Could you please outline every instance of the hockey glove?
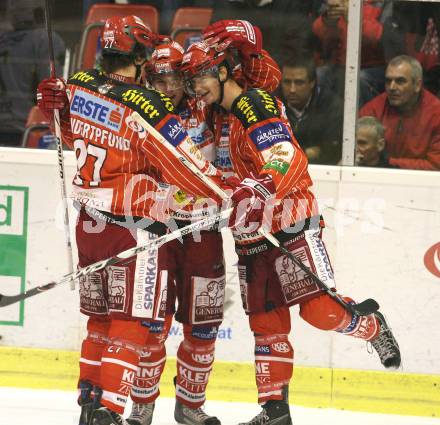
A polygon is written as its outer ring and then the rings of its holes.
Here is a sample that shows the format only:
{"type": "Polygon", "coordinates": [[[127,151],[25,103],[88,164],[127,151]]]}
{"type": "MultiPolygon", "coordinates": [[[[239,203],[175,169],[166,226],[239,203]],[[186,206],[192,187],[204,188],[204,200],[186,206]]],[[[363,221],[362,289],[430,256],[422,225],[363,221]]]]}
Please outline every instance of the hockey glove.
{"type": "Polygon", "coordinates": [[[66,84],[64,80],[59,78],[49,78],[41,81],[38,86],[37,95],[37,104],[48,120],[52,120],[54,110],[59,110],[61,115],[66,111],[69,103],[66,90],[66,84]]]}
{"type": "Polygon", "coordinates": [[[256,56],[260,54],[262,50],[262,35],[259,28],[251,25],[248,21],[242,20],[222,20],[212,24],[205,29],[203,33],[204,39],[211,45],[217,45],[217,50],[225,50],[229,47],[235,47],[244,57],[256,56]]]}
{"type": "Polygon", "coordinates": [[[236,188],[233,193],[231,198],[234,208],[230,218],[229,225],[232,229],[244,233],[251,233],[256,231],[263,224],[264,209],[267,202],[275,197],[275,187],[271,175],[261,175],[255,178],[245,178],[236,188]]]}

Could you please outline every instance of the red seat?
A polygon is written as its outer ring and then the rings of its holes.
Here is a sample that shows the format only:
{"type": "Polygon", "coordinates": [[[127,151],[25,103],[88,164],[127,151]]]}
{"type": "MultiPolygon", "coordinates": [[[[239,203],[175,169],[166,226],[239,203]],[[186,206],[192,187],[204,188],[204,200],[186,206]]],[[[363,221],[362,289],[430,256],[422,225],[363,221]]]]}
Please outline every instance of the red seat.
{"type": "Polygon", "coordinates": [[[171,35],[172,39],[178,42],[184,47],[186,42],[191,36],[199,35],[205,27],[209,25],[213,12],[212,8],[183,7],[176,10],[171,27],[171,35]]]}
{"type": "Polygon", "coordinates": [[[94,4],[89,10],[85,23],[86,25],[98,22],[103,22],[108,18],[112,16],[120,16],[135,15],[141,18],[150,27],[153,32],[157,32],[159,23],[159,17],[157,9],[155,7],[148,5],[124,4],[94,4]]]}
{"type": "Polygon", "coordinates": [[[46,134],[50,133],[50,124],[45,116],[37,106],[33,106],[29,112],[22,141],[22,147],[35,148],[39,148],[39,142],[42,136],[46,134]]]}
{"type": "Polygon", "coordinates": [[[157,32],[159,24],[159,16],[156,8],[149,5],[121,4],[95,4],[89,10],[86,20],[79,48],[75,62],[75,67],[74,71],[91,68],[95,67],[97,53],[99,53],[100,47],[100,37],[102,32],[102,28],[106,19],[112,16],[120,16],[135,15],[139,17],[150,27],[153,32],[157,32]]]}

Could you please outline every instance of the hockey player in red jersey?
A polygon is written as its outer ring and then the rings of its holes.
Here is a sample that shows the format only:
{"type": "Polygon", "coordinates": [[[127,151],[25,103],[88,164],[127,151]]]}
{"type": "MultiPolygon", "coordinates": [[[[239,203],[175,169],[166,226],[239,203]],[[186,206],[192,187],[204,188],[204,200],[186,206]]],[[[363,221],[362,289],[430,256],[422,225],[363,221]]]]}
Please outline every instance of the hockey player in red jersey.
{"type": "MultiPolygon", "coordinates": [[[[236,208],[232,225],[239,261],[238,266],[243,306],[249,318],[250,327],[255,337],[255,365],[258,400],[263,410],[246,424],[250,425],[269,424],[286,425],[292,424],[288,403],[288,387],[293,371],[293,349],[289,341],[290,325],[289,306],[299,304],[301,317],[313,326],[323,330],[331,330],[370,341],[385,367],[398,368],[401,362],[399,347],[382,314],[378,312],[367,316],[355,316],[342,307],[275,247],[261,237],[257,230],[263,223],[289,251],[299,258],[329,286],[334,288],[333,271],[321,236],[323,225],[314,196],[310,189],[312,182],[307,170],[307,160],[292,132],[281,101],[260,89],[245,90],[232,78],[226,52],[218,48],[228,33],[228,23],[216,23],[205,31],[207,40],[216,44],[201,43],[190,46],[183,59],[182,68],[188,87],[195,97],[209,104],[216,104],[228,111],[229,138],[226,150],[231,164],[230,169],[241,182],[231,196],[236,208]]],[[[213,116],[215,135],[221,134],[219,127],[224,121],[213,116]]]]}
{"type": "MultiPolygon", "coordinates": [[[[166,232],[165,224],[167,204],[163,201],[168,195],[156,181],[162,181],[176,185],[189,194],[208,199],[214,195],[155,139],[132,119],[131,114],[136,111],[162,134],[169,144],[169,148],[175,148],[190,159],[207,175],[218,175],[216,169],[202,157],[182,126],[170,99],[158,92],[142,88],[135,82],[147,57],[147,50],[153,47],[158,37],[136,16],[108,18],[103,33],[101,71],[95,69],[77,72],[67,81],[67,91],[62,80],[52,79],[41,81],[37,95],[40,108],[49,116],[55,108],[60,110],[63,141],[75,150],[77,159],[77,172],[73,182],[73,197],[79,209],[79,217],[76,228],[76,238],[80,268],[112,256],[137,244],[143,244],[166,232]]],[[[85,277],[80,282],[80,311],[89,316],[87,324],[88,333],[81,347],[79,387],[79,402],[81,406],[80,425],[124,425],[129,424],[121,417],[137,371],[140,354],[150,332],[154,332],[156,323],[165,320],[168,280],[168,259],[167,246],[146,251],[130,261],[115,264],[85,277]]]]}
{"type": "MultiPolygon", "coordinates": [[[[174,275],[175,291],[168,290],[168,307],[167,318],[164,324],[158,323],[154,331],[150,326],[150,332],[132,389],[133,409],[128,421],[134,425],[151,425],[155,401],[159,395],[159,385],[166,359],[165,343],[171,324],[176,295],[178,302],[178,309],[175,315],[176,319],[183,324],[184,339],[180,344],[177,355],[176,398],[175,418],[177,422],[192,425],[215,425],[221,423],[217,418],[208,415],[201,409],[206,397],[205,393],[214,360],[216,336],[222,320],[225,289],[225,275],[221,233],[215,228],[208,231],[202,231],[197,239],[192,235],[185,236],[182,242],[176,240],[170,243],[168,270],[174,275]]],[[[209,106],[197,99],[188,97],[184,90],[184,81],[179,69],[183,56],[183,48],[176,42],[170,41],[157,46],[147,66],[147,81],[153,88],[166,94],[172,101],[185,129],[206,158],[216,162],[214,136],[207,122],[211,112],[209,106]]],[[[273,91],[278,85],[281,73],[267,52],[252,56],[245,54],[250,44],[256,41],[261,45],[261,35],[258,29],[252,27],[254,38],[249,32],[249,41],[242,40],[238,48],[240,67],[234,74],[245,84],[273,91]]],[[[184,192],[180,190],[174,196],[182,207],[172,215],[179,226],[187,225],[190,220],[198,219],[200,211],[197,204],[188,203],[184,192]]],[[[217,166],[222,168],[222,162],[216,161],[217,166]]]]}

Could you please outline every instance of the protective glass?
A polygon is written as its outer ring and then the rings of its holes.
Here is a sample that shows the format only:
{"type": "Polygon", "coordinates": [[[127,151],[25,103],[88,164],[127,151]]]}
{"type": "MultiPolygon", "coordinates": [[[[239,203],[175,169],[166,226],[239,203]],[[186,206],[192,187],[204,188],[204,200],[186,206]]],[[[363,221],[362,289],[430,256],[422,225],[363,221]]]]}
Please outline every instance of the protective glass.
{"type": "Polygon", "coordinates": [[[171,73],[169,74],[156,74],[152,75],[151,80],[151,85],[157,90],[162,92],[166,92],[180,89],[184,88],[185,84],[183,78],[180,73],[171,73]]]}
{"type": "Polygon", "coordinates": [[[195,75],[191,77],[185,79],[185,89],[186,93],[190,96],[196,96],[196,87],[199,85],[203,85],[208,80],[212,78],[218,79],[218,67],[216,66],[203,71],[202,71],[195,75]]]}

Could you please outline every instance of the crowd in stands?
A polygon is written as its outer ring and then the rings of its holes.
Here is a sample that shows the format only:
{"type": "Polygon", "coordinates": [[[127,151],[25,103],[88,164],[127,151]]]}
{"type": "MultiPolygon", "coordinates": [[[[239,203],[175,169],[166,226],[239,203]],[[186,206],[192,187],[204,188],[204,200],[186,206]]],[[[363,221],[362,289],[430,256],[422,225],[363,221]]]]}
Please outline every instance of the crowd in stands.
{"type": "MultiPolygon", "coordinates": [[[[407,169],[440,170],[440,65],[439,54],[440,2],[411,2],[391,0],[363,0],[359,85],[359,118],[356,131],[356,165],[407,169]]],[[[312,164],[337,165],[341,163],[343,134],[345,76],[349,1],[345,0],[149,0],[129,0],[125,3],[154,6],[158,13],[160,34],[170,34],[176,10],[186,7],[212,8],[211,23],[221,19],[244,19],[259,27],[264,37],[264,47],[278,63],[282,71],[282,80],[276,93],[286,105],[286,112],[296,136],[312,164]]],[[[0,8],[7,20],[0,23],[0,146],[21,146],[30,110],[35,103],[35,84],[49,74],[47,43],[44,27],[43,10],[44,0],[2,0],[0,8]]],[[[66,46],[73,53],[79,48],[64,41],[62,27],[55,25],[54,43],[58,70],[61,75],[66,46]]],[[[83,9],[76,17],[78,31],[76,39],[81,37],[79,23],[84,24],[91,7],[105,1],[97,0],[82,0],[83,9]]],[[[35,147],[49,146],[47,134],[40,135],[35,147]]]]}

